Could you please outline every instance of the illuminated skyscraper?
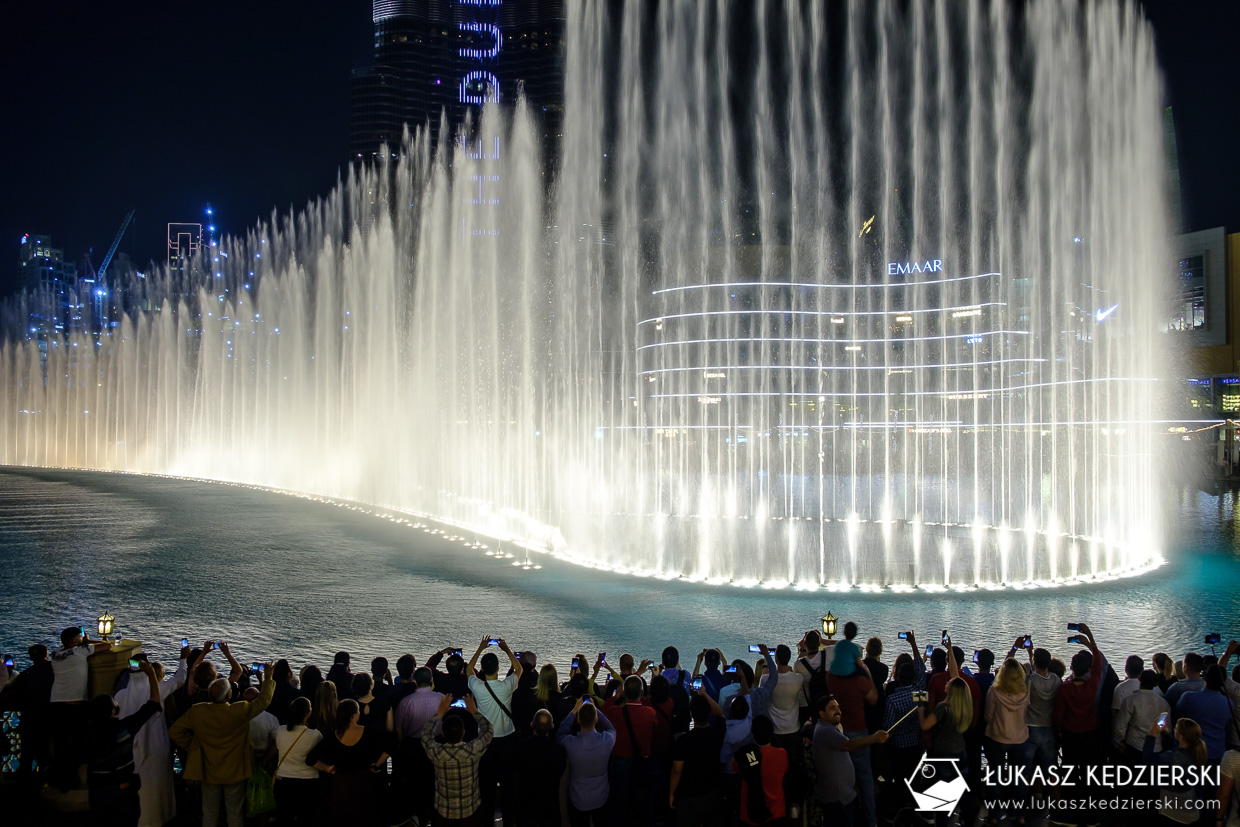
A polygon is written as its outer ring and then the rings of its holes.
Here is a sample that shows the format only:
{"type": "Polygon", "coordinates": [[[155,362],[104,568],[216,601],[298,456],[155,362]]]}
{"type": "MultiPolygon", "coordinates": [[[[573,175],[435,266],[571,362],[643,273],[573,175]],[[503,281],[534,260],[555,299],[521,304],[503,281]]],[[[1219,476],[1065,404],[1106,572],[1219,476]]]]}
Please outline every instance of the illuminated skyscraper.
{"type": "Polygon", "coordinates": [[[558,138],[563,98],[563,51],[565,12],[563,0],[371,0],[375,48],[373,65],[352,71],[350,157],[354,160],[374,158],[383,144],[395,147],[405,126],[429,125],[433,139],[437,139],[443,113],[453,129],[463,122],[470,109],[490,100],[514,104],[522,89],[535,115],[542,119],[546,140],[558,138]]]}

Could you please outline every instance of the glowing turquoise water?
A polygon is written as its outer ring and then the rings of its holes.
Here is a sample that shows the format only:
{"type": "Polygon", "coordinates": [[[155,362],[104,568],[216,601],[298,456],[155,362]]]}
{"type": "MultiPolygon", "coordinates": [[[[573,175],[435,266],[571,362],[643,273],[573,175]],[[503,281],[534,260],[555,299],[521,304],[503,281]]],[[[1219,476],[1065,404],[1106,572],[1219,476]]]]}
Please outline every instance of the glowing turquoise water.
{"type": "Polygon", "coordinates": [[[686,659],[705,646],[720,646],[730,658],[744,654],[747,643],[793,642],[827,610],[885,639],[889,662],[900,630],[914,628],[928,644],[947,626],[962,647],[1000,649],[1025,632],[1060,656],[1070,653],[1064,624],[1077,619],[1091,622],[1105,651],[1115,656],[1164,650],[1178,657],[1211,630],[1235,637],[1234,620],[1240,613],[1240,553],[1237,549],[1236,491],[1214,496],[1187,489],[1168,489],[1166,523],[1175,531],[1167,565],[1147,576],[1106,584],[1024,592],[923,595],[804,594],[716,587],[629,577],[580,568],[544,556],[531,558],[540,570],[512,566],[524,556],[497,561],[480,550],[358,511],[264,491],[222,485],[128,475],[4,468],[0,470],[0,558],[6,586],[0,601],[0,650],[21,653],[34,641],[52,642],[61,627],[92,621],[105,608],[117,617],[118,628],[160,658],[170,657],[179,637],[228,639],[242,661],[284,656],[323,663],[342,647],[362,659],[411,651],[421,660],[431,651],[450,644],[467,648],[486,633],[504,636],[516,649],[531,649],[563,666],[574,651],[654,656],[668,643],[677,645],[686,659]]]}

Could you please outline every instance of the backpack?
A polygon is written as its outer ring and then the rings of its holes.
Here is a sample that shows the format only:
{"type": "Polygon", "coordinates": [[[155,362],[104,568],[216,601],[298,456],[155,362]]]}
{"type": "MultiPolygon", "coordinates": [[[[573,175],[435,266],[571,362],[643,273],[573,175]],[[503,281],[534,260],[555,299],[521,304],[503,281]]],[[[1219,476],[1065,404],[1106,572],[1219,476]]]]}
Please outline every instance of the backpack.
{"type": "Polygon", "coordinates": [[[811,704],[817,696],[828,694],[827,679],[828,666],[827,666],[825,649],[819,649],[818,656],[822,667],[816,670],[812,667],[808,658],[804,657],[798,660],[810,674],[810,678],[804,689],[806,702],[811,704]]]}

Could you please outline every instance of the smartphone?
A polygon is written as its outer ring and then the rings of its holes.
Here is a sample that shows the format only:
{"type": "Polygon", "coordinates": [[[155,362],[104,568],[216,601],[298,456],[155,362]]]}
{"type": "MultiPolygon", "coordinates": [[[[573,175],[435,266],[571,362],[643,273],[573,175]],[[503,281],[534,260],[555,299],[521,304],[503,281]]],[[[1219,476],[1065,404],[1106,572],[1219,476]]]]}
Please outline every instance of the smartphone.
{"type": "Polygon", "coordinates": [[[599,655],[600,664],[601,663],[606,664],[606,653],[602,651],[599,655]]]}
{"type": "Polygon", "coordinates": [[[1072,631],[1079,631],[1079,626],[1080,626],[1079,622],[1075,623],[1067,623],[1067,630],[1072,631]]]}
{"type": "Polygon", "coordinates": [[[466,704],[463,698],[453,701],[450,705],[451,708],[466,709],[466,704]]]}
{"type": "Polygon", "coordinates": [[[518,660],[520,660],[522,653],[519,651],[517,651],[513,653],[515,658],[518,660]]]}
{"type": "Polygon", "coordinates": [[[80,634],[84,637],[86,636],[86,632],[84,626],[78,626],[80,634]]]}
{"type": "Polygon", "coordinates": [[[1075,636],[1071,636],[1067,638],[1067,643],[1072,644],[1083,644],[1084,642],[1081,636],[1077,635],[1075,636]]]}
{"type": "Polygon", "coordinates": [[[1207,644],[1217,644],[1221,642],[1221,635],[1218,633],[1214,633],[1210,634],[1206,634],[1204,642],[1207,644]]]}
{"type": "Polygon", "coordinates": [[[1165,712],[1158,717],[1157,723],[1160,728],[1163,728],[1167,725],[1169,713],[1165,712]]]}
{"type": "Polygon", "coordinates": [[[256,675],[260,674],[262,670],[263,665],[257,662],[253,662],[250,667],[251,674],[256,675]]]}
{"type": "Polygon", "coordinates": [[[4,663],[5,667],[12,668],[14,667],[14,659],[10,656],[5,656],[4,663]]]}
{"type": "Polygon", "coordinates": [[[575,657],[572,661],[572,668],[576,669],[580,668],[579,660],[575,657]]]}
{"type": "Polygon", "coordinates": [[[182,638],[180,642],[180,648],[184,649],[189,647],[189,642],[187,638],[182,638]]]}
{"type": "Polygon", "coordinates": [[[130,658],[128,661],[129,670],[134,672],[139,671],[140,667],[139,661],[135,658],[130,658]]]}
{"type": "Polygon", "coordinates": [[[699,675],[694,677],[692,683],[692,687],[693,691],[697,691],[703,688],[703,677],[699,675]]]}
{"type": "Polygon", "coordinates": [[[928,659],[932,654],[934,648],[932,644],[928,644],[925,649],[925,655],[928,659]]]}
{"type": "Polygon", "coordinates": [[[452,650],[452,655],[458,657],[463,657],[461,649],[456,649],[452,650]]]}
{"type": "Polygon", "coordinates": [[[1025,636],[1023,644],[1024,648],[1031,649],[1033,646],[1032,639],[1030,635],[1025,636]]]}
{"type": "Polygon", "coordinates": [[[760,653],[760,646],[755,644],[750,644],[747,650],[751,653],[760,653]]]}
{"type": "Polygon", "coordinates": [[[980,650],[974,650],[972,660],[973,663],[977,664],[979,661],[980,650]]]}
{"type": "Polygon", "coordinates": [[[949,639],[948,632],[945,628],[942,633],[941,641],[943,645],[947,646],[949,639]]]}
{"type": "Polygon", "coordinates": [[[592,699],[588,696],[584,696],[583,695],[582,700],[583,705],[588,704],[593,704],[592,699]]]}
{"type": "Polygon", "coordinates": [[[499,639],[492,638],[488,642],[488,646],[492,647],[499,646],[500,642],[499,639]]]}
{"type": "Polygon", "coordinates": [[[907,631],[903,631],[898,633],[898,639],[903,640],[908,640],[909,633],[907,631]]]}
{"type": "Polygon", "coordinates": [[[738,671],[738,667],[735,665],[731,665],[724,669],[725,673],[735,673],[738,671]]]}
{"type": "Polygon", "coordinates": [[[928,703],[929,696],[927,691],[914,691],[912,694],[912,699],[915,704],[923,704],[928,703]]]}

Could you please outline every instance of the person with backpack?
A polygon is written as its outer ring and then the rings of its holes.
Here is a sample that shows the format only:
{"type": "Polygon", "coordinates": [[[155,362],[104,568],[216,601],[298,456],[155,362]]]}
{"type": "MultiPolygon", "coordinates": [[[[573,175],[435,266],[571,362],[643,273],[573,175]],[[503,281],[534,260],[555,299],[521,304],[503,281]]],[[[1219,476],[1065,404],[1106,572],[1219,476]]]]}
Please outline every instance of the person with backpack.
{"type": "MultiPolygon", "coordinates": [[[[513,695],[519,683],[524,668],[503,638],[483,637],[476,652],[467,665],[468,687],[474,697],[479,713],[491,723],[493,734],[492,742],[483,757],[479,768],[481,788],[481,810],[484,821],[490,819],[495,810],[497,782],[503,787],[505,794],[511,797],[515,791],[515,778],[513,757],[517,739],[511,708],[513,695]],[[512,671],[504,678],[500,679],[498,657],[492,652],[482,654],[492,640],[496,640],[499,647],[508,657],[512,671]],[[481,656],[481,677],[473,671],[481,656]]],[[[501,801],[500,808],[511,809],[515,801],[506,805],[501,801]]]]}
{"type": "Polygon", "coordinates": [[[816,630],[807,632],[802,642],[806,653],[795,662],[794,671],[802,677],[803,681],[799,713],[799,719],[803,723],[811,718],[811,705],[818,696],[827,694],[827,675],[830,663],[828,648],[822,646],[821,637],[816,630]]]}
{"type": "Polygon", "coordinates": [[[784,791],[784,779],[789,767],[788,752],[771,744],[775,729],[770,717],[759,715],[753,719],[751,730],[753,741],[736,751],[732,766],[741,778],[740,810],[739,815],[741,822],[748,825],[759,825],[776,823],[785,818],[786,806],[784,791]]]}

